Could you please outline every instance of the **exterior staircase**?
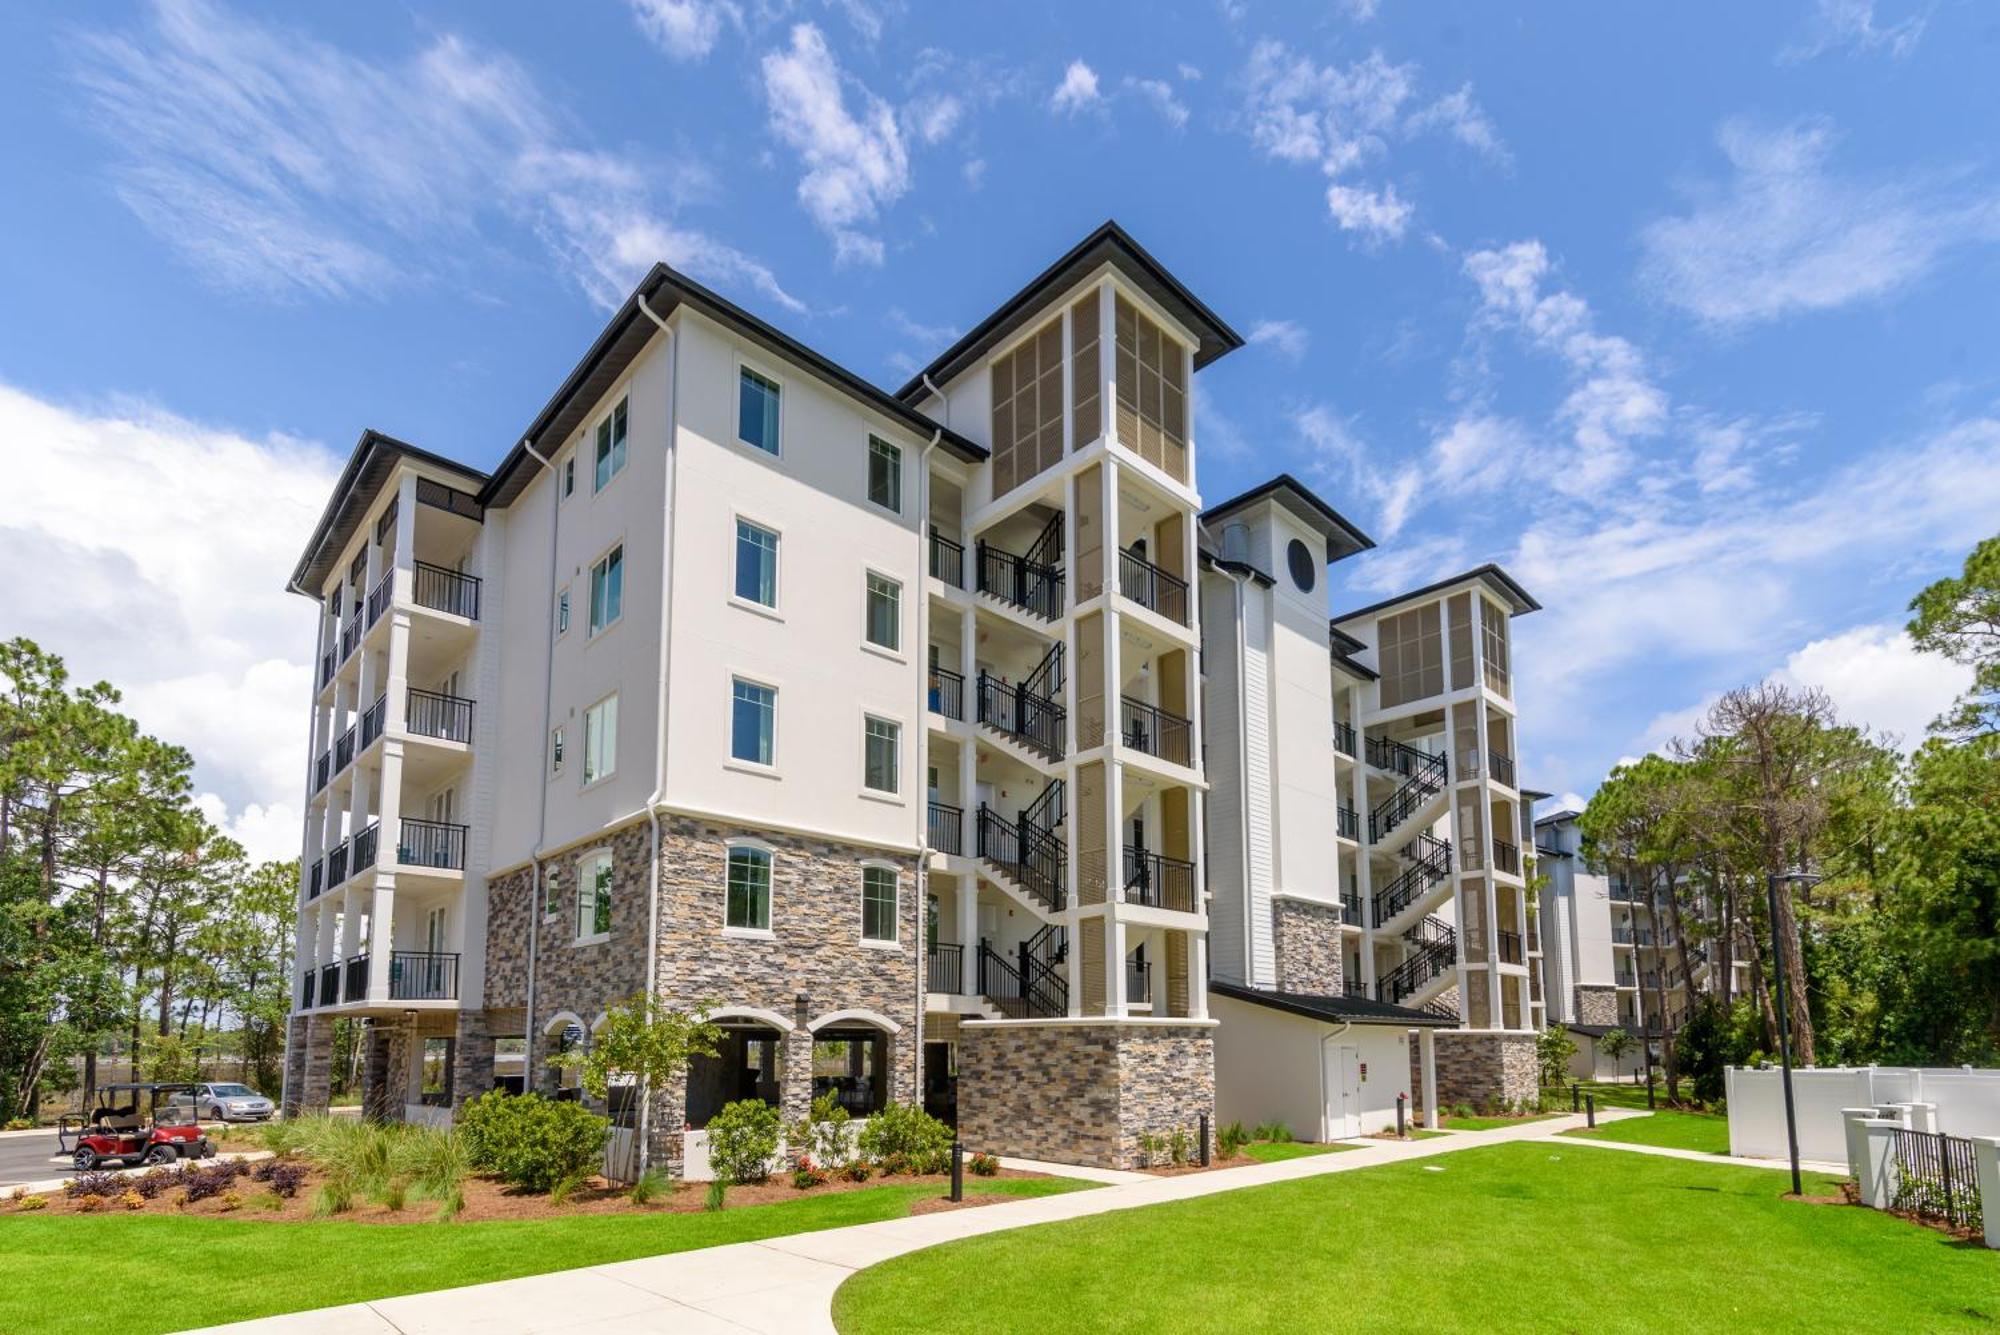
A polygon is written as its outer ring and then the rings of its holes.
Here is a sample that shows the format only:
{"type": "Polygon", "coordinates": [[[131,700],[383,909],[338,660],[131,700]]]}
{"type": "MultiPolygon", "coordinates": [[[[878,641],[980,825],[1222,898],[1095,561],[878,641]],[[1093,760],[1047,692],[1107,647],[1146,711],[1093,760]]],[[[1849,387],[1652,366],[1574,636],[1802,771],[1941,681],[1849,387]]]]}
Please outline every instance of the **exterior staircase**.
{"type": "Polygon", "coordinates": [[[1066,898],[1067,847],[1060,831],[1066,816],[1066,792],[1061,779],[1052,779],[1037,799],[1011,820],[984,803],[977,811],[977,851],[983,876],[1044,915],[1062,911],[1066,898]]]}
{"type": "Polygon", "coordinates": [[[1063,558],[1063,514],[1055,513],[1027,551],[1016,555],[980,539],[975,546],[975,588],[979,594],[1042,621],[1053,621],[1062,615],[1065,606],[1063,558]]]}
{"type": "Polygon", "coordinates": [[[1398,831],[1425,828],[1435,817],[1432,807],[1440,802],[1448,781],[1448,766],[1443,754],[1430,755],[1398,742],[1370,738],[1365,747],[1370,765],[1403,777],[1403,782],[1368,813],[1369,842],[1378,847],[1395,845],[1398,831]]]}
{"type": "Polygon", "coordinates": [[[986,734],[1008,744],[1006,749],[1031,766],[1040,767],[1060,762],[1065,752],[1066,711],[1059,699],[1064,686],[1064,646],[1060,642],[1053,644],[1032,673],[1019,684],[1009,684],[981,670],[976,683],[976,717],[986,734]]]}
{"type": "Polygon", "coordinates": [[[1451,844],[1421,831],[1399,849],[1405,865],[1401,872],[1373,895],[1373,920],[1378,929],[1395,930],[1408,927],[1433,906],[1441,888],[1448,888],[1452,862],[1451,844]]]}
{"type": "Polygon", "coordinates": [[[1455,929],[1448,923],[1430,914],[1402,934],[1409,952],[1399,965],[1377,980],[1378,999],[1392,1004],[1421,1007],[1434,1000],[1456,981],[1457,945],[1455,929]]]}
{"type": "Polygon", "coordinates": [[[1033,937],[1020,943],[1013,952],[995,951],[990,941],[981,940],[978,961],[978,995],[1008,1019],[1056,1018],[1068,1014],[1068,984],[1061,968],[1067,958],[1067,933],[1059,924],[1047,924],[1033,937]]]}

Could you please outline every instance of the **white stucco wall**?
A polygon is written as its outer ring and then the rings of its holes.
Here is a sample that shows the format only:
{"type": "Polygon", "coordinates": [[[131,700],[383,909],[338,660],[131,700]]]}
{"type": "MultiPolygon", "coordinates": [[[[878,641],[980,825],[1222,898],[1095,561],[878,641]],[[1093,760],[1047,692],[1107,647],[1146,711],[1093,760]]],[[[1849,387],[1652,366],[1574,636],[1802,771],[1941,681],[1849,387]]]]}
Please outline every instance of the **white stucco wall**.
{"type": "Polygon", "coordinates": [[[1240,1120],[1247,1128],[1268,1120],[1282,1120],[1299,1140],[1328,1140],[1330,1131],[1324,1094],[1323,1063],[1333,1059],[1328,1047],[1353,1046],[1365,1071],[1360,1082],[1360,1135],[1393,1127],[1398,1094],[1409,1094],[1409,1036],[1403,1029],[1360,1025],[1343,1027],[1211,993],[1210,1012],[1220,1023],[1216,1033],[1217,1116],[1221,1125],[1240,1120]]]}

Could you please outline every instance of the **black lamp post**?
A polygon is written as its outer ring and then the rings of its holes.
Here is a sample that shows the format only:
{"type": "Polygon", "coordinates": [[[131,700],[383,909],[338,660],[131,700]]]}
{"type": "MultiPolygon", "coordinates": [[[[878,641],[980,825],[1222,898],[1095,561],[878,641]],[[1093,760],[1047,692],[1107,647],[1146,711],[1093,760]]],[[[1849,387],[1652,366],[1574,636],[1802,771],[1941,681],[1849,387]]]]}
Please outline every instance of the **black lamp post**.
{"type": "Polygon", "coordinates": [[[1792,1078],[1787,990],[1787,975],[1778,908],[1780,883],[1813,885],[1823,878],[1807,872],[1789,872],[1768,875],[1767,880],[1768,905],[1771,924],[1774,969],[1776,977],[1776,1007],[1781,1055],[1782,1080],[1793,1196],[1801,1196],[1802,1191],[1792,1078]]]}

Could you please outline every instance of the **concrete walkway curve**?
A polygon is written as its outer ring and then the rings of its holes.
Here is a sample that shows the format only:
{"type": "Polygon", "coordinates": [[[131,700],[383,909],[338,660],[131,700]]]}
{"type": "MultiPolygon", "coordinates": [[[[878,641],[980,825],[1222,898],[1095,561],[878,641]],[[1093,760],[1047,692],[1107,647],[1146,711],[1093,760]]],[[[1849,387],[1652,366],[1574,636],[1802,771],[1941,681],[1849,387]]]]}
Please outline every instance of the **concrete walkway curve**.
{"type": "MultiPolygon", "coordinates": [[[[830,1333],[833,1293],[851,1273],[894,1257],[961,1238],[1280,1182],[1433,1157],[1496,1143],[1542,1139],[1585,1124],[1581,1116],[1567,1116],[1479,1133],[1450,1134],[1412,1142],[1365,1142],[1356,1150],[1175,1177],[1150,1177],[1088,1191],[778,1237],[268,1318],[209,1329],[243,1335],[536,1335],[557,1331],[610,1335],[671,1331],[673,1335],[830,1333]]],[[[1646,1113],[1607,1109],[1598,1113],[1600,1123],[1646,1113]]]]}

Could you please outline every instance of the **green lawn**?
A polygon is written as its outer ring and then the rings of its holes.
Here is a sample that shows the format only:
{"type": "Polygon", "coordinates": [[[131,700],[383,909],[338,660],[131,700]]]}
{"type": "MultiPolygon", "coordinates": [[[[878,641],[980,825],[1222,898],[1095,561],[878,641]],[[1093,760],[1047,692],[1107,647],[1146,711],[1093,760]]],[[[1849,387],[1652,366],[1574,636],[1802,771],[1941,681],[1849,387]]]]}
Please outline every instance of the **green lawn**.
{"type": "MultiPolygon", "coordinates": [[[[0,1217],[0,1330],[17,1335],[118,1331],[122,1335],[142,1335],[724,1244],[902,1217],[916,1198],[937,1194],[936,1187],[885,1185],[721,1212],[571,1217],[539,1222],[385,1225],[342,1222],[288,1223],[162,1214],[0,1217]]],[[[967,1193],[1039,1196],[1089,1186],[1069,1179],[968,1179],[967,1193]]]]}
{"type": "MultiPolygon", "coordinates": [[[[1594,1094],[1597,1108],[1617,1107],[1647,1110],[1647,1091],[1644,1082],[1632,1083],[1629,1079],[1622,1082],[1578,1082],[1580,1094],[1594,1094]]],[[[1543,1089],[1545,1105],[1567,1112],[1570,1105],[1571,1089],[1569,1085],[1543,1089]]],[[[1656,1101],[1663,1106],[1668,1102],[1664,1077],[1657,1077],[1655,1089],[1656,1101]]],[[[1684,1080],[1681,1087],[1684,1095],[1691,1092],[1691,1083],[1684,1080]]],[[[1583,1105],[1579,1097],[1578,1112],[1582,1111],[1583,1105]]]]}
{"type": "MultiPolygon", "coordinates": [[[[1022,1294],[1062,1294],[1064,1329],[1147,1332],[1408,1330],[1486,1332],[1709,1330],[1984,1330],[2000,1319],[2000,1256],[1864,1208],[1787,1202],[1782,1173],[1533,1142],[1489,1145],[1441,1156],[989,1235],[898,1258],[855,1275],[838,1292],[834,1315],[843,1335],[890,1335],[897,1332],[1044,1332],[1050,1312],[1022,1294]],[[1549,1265],[1569,1249],[1586,1258],[1589,1281],[1562,1279],[1549,1265]]],[[[1816,1177],[1807,1191],[1831,1194],[1833,1181],[1816,1177]]]]}
{"type": "Polygon", "coordinates": [[[1245,1156],[1259,1163],[1269,1163],[1354,1149],[1360,1147],[1343,1144],[1329,1144],[1298,1142],[1260,1142],[1251,1142],[1244,1146],[1242,1152],[1245,1156]]]}
{"type": "Polygon", "coordinates": [[[1444,1129],[1464,1131],[1486,1131],[1549,1119],[1563,1114],[1552,1113],[1525,1117],[1493,1117],[1445,1115],[1442,1119],[1444,1129]]]}
{"type": "Polygon", "coordinates": [[[1575,1130],[1561,1134],[1600,1140],[1696,1150],[1717,1155],[1728,1155],[1728,1119],[1722,1116],[1661,1110],[1645,1116],[1603,1123],[1593,1130],[1575,1130]]]}

